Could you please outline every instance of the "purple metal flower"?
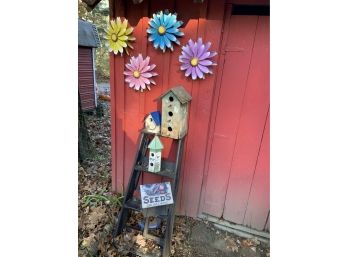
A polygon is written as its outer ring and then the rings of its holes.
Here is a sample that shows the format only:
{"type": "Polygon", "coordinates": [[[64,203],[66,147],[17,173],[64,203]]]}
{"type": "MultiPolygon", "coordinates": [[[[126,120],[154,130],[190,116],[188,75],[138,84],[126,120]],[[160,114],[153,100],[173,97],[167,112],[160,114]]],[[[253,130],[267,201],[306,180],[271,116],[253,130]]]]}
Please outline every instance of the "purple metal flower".
{"type": "Polygon", "coordinates": [[[140,53],[137,57],[132,56],[130,59],[130,63],[127,63],[126,66],[128,70],[124,71],[124,75],[126,75],[125,81],[128,83],[130,88],[134,88],[135,90],[139,90],[143,93],[143,90],[147,88],[149,91],[150,89],[150,84],[152,84],[156,85],[155,81],[151,78],[158,75],[156,72],[153,72],[153,69],[157,66],[154,64],[149,65],[150,59],[150,57],[146,57],[144,60],[143,57],[140,53]]]}
{"type": "Polygon", "coordinates": [[[208,51],[211,45],[210,41],[203,45],[202,38],[198,38],[198,42],[194,42],[190,39],[187,45],[183,46],[181,54],[179,57],[179,62],[183,63],[180,68],[181,70],[185,70],[185,77],[191,76],[194,81],[197,77],[201,79],[205,78],[204,74],[208,74],[208,73],[212,74],[212,72],[208,67],[217,64],[208,59],[218,54],[213,51],[208,51]]]}

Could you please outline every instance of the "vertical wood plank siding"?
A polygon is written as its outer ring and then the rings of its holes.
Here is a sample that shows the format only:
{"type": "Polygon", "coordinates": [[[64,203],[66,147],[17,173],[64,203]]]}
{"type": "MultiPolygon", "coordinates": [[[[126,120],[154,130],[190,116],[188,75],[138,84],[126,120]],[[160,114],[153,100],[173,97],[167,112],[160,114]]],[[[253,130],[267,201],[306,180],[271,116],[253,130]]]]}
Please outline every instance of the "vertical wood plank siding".
{"type": "MultiPolygon", "coordinates": [[[[269,52],[263,53],[264,49],[255,42],[262,39],[265,27],[258,27],[258,22],[263,22],[256,16],[245,16],[238,19],[231,15],[231,5],[225,5],[225,0],[206,1],[199,3],[183,0],[170,0],[166,1],[146,0],[139,4],[134,5],[132,1],[117,1],[113,2],[115,16],[126,17],[134,28],[135,43],[134,50],[130,50],[130,56],[110,56],[110,64],[112,139],[112,187],[114,191],[122,192],[129,179],[139,132],[146,114],[156,110],[161,110],[161,105],[155,99],[170,88],[180,84],[193,96],[189,108],[188,131],[183,159],[181,178],[178,195],[177,213],[196,217],[202,212],[262,230],[268,228],[269,194],[269,118],[265,119],[270,108],[267,87],[270,81],[261,74],[267,72],[267,68],[260,70],[261,58],[269,52]],[[181,47],[186,44],[190,38],[196,41],[198,37],[202,37],[204,42],[212,42],[211,50],[219,52],[213,60],[219,64],[213,68],[214,75],[207,75],[205,80],[193,80],[186,78],[180,68],[178,58],[181,52],[181,47]],[[147,39],[148,22],[153,13],[165,9],[178,14],[178,19],[185,21],[182,29],[185,34],[180,40],[181,46],[174,45],[174,51],[167,50],[165,54],[155,49],[147,39]],[[132,56],[136,56],[140,53],[151,58],[150,62],[157,65],[155,71],[160,74],[155,79],[157,85],[151,87],[151,91],[137,92],[129,88],[124,81],[124,66],[132,56]],[[248,184],[238,184],[241,176],[247,178],[248,184]],[[262,86],[257,82],[259,78],[263,79],[262,86]],[[224,13],[228,22],[224,24],[224,13]],[[255,141],[253,147],[250,141],[255,141]]],[[[170,159],[174,157],[175,143],[170,139],[161,139],[165,147],[161,156],[170,159]]],[[[162,181],[156,175],[146,174],[141,179],[142,184],[162,181]]]]}
{"type": "Polygon", "coordinates": [[[92,48],[78,47],[78,82],[79,92],[81,99],[81,107],[83,111],[92,110],[95,108],[95,97],[94,80],[93,59],[92,52],[92,48]]]}

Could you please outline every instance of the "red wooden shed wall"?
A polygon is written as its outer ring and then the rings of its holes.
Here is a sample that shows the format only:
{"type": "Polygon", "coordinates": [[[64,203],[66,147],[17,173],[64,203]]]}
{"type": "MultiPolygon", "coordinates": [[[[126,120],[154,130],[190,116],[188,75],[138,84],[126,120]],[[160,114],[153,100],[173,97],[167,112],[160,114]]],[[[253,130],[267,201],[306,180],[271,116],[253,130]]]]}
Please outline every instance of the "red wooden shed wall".
{"type": "MultiPolygon", "coordinates": [[[[112,184],[113,190],[121,192],[127,184],[130,173],[139,131],[143,126],[143,120],[146,114],[155,110],[160,110],[160,105],[154,100],[165,91],[178,84],[183,85],[192,96],[189,112],[189,128],[185,148],[177,206],[177,213],[194,217],[203,212],[221,217],[224,210],[234,206],[225,206],[225,199],[231,196],[228,191],[233,190],[233,183],[229,183],[232,187],[225,188],[226,193],[214,200],[223,204],[209,209],[206,205],[207,194],[213,189],[209,185],[209,174],[218,180],[225,179],[213,171],[209,171],[216,115],[217,105],[220,94],[219,89],[223,72],[222,68],[225,61],[222,51],[222,41],[227,39],[223,32],[230,28],[224,23],[224,15],[229,16],[231,11],[225,4],[224,0],[206,1],[202,4],[194,3],[190,0],[170,0],[166,1],[150,0],[145,0],[140,4],[134,5],[132,1],[117,1],[113,3],[115,16],[126,17],[134,28],[134,35],[136,39],[131,55],[141,54],[151,56],[151,63],[157,64],[156,71],[160,74],[155,80],[158,85],[152,87],[151,91],[140,93],[128,88],[124,81],[123,71],[125,63],[129,62],[129,56],[122,57],[110,55],[111,112],[112,130],[112,184]],[[165,9],[178,13],[178,19],[184,21],[183,30],[185,36],[180,39],[181,45],[185,45],[190,38],[194,40],[201,36],[205,42],[212,41],[211,49],[218,52],[218,56],[214,57],[218,65],[214,70],[214,75],[207,76],[205,80],[194,81],[187,79],[179,68],[178,58],[182,47],[174,46],[174,52],[163,53],[155,49],[147,40],[147,32],[148,22],[153,13],[165,9]]],[[[260,183],[256,183],[256,187],[260,187],[264,191],[269,191],[268,181],[269,169],[267,161],[269,157],[269,140],[266,135],[262,141],[263,157],[261,157],[256,169],[261,170],[255,176],[260,183]]],[[[263,216],[259,221],[252,215],[256,214],[249,207],[249,212],[244,210],[242,221],[227,212],[228,220],[235,222],[233,218],[237,219],[239,224],[243,224],[262,230],[266,221],[263,216]]],[[[246,197],[252,201],[251,205],[264,210],[269,211],[269,199],[267,204],[267,192],[260,201],[250,185],[247,185],[247,190],[251,190],[251,197],[246,197]]],[[[165,140],[165,150],[162,156],[172,158],[170,140],[165,140]]],[[[158,181],[157,177],[146,174],[142,178],[142,182],[158,181]]],[[[269,130],[269,125],[266,130],[262,127],[261,136],[269,130]]],[[[262,4],[267,4],[267,1],[253,1],[262,4]]],[[[270,100],[260,99],[268,105],[270,100]]],[[[239,141],[243,145],[243,137],[239,141]]],[[[220,152],[224,152],[224,144],[220,152]]],[[[259,147],[261,140],[255,147],[259,147]]],[[[247,5],[253,2],[248,0],[247,5]]]]}
{"type": "Polygon", "coordinates": [[[93,48],[83,47],[78,46],[78,86],[79,92],[81,99],[81,107],[83,111],[92,110],[96,107],[95,98],[94,78],[93,61],[93,48]]]}

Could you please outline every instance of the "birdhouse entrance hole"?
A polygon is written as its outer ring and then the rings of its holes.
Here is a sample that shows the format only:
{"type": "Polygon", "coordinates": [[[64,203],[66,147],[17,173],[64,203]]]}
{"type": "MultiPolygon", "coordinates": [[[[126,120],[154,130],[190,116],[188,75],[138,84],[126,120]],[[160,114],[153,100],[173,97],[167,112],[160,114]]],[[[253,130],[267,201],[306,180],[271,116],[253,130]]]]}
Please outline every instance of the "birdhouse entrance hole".
{"type": "Polygon", "coordinates": [[[169,98],[169,99],[171,102],[175,100],[174,99],[171,95],[169,98]]]}
{"type": "Polygon", "coordinates": [[[173,116],[173,112],[169,111],[168,114],[169,116],[173,116]]]}
{"type": "Polygon", "coordinates": [[[154,156],[154,153],[151,153],[151,156],[154,156]]]}
{"type": "Polygon", "coordinates": [[[168,127],[168,131],[172,131],[172,127],[168,127]]]}
{"type": "Polygon", "coordinates": [[[153,163],[150,163],[150,166],[153,166],[153,163]]]}

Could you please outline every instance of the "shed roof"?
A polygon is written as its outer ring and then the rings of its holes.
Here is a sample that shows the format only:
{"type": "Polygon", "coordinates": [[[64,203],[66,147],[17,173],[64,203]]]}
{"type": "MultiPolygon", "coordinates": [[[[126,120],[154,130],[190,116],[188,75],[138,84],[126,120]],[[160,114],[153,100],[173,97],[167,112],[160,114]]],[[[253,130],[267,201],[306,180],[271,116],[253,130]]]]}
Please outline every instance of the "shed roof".
{"type": "Polygon", "coordinates": [[[183,86],[178,86],[173,88],[172,88],[167,91],[160,96],[159,98],[162,98],[170,92],[172,92],[178,99],[181,103],[182,104],[184,104],[192,100],[192,99],[191,95],[187,92],[183,86]]]}
{"type": "Polygon", "coordinates": [[[97,48],[95,47],[100,47],[100,39],[95,25],[89,22],[79,19],[78,22],[78,45],[81,46],[90,47],[97,48]]]}

